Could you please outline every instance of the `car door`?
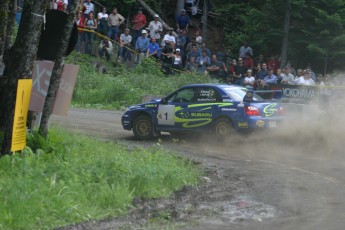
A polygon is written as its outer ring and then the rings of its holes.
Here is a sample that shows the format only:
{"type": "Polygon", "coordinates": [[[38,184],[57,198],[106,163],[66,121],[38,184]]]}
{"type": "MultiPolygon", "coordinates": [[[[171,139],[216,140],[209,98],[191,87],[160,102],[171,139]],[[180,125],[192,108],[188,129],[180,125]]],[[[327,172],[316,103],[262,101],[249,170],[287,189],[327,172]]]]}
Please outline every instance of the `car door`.
{"type": "Polygon", "coordinates": [[[195,86],[181,89],[172,95],[167,99],[167,104],[160,104],[158,108],[158,113],[157,117],[158,123],[158,129],[162,131],[182,131],[195,130],[202,129],[211,125],[214,108],[219,100],[219,96],[217,91],[214,88],[206,86],[195,86]]]}

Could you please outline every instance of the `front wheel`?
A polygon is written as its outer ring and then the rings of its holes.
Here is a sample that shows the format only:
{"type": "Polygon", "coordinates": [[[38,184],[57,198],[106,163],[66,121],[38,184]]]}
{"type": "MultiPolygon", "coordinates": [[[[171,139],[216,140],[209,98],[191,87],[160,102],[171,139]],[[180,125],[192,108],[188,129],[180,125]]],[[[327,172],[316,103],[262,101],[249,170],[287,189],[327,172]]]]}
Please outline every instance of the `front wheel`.
{"type": "Polygon", "coordinates": [[[148,140],[153,138],[154,137],[153,126],[152,121],[149,116],[145,115],[141,115],[137,117],[136,117],[133,122],[133,132],[136,138],[140,139],[141,140],[148,140]]]}
{"type": "Polygon", "coordinates": [[[218,118],[214,123],[213,127],[213,131],[216,137],[222,139],[223,139],[230,136],[233,131],[233,127],[231,123],[228,119],[224,118],[218,118]]]}

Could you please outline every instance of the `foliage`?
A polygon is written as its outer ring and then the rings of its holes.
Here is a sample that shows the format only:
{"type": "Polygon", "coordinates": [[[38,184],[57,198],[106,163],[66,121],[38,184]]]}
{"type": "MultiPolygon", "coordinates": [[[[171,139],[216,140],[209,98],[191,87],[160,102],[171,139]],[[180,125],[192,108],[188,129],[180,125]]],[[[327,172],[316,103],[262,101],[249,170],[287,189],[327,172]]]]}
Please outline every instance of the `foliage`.
{"type": "Polygon", "coordinates": [[[87,107],[110,108],[120,109],[130,105],[140,103],[143,95],[151,95],[162,96],[171,93],[181,86],[192,83],[199,83],[213,81],[208,77],[185,73],[166,77],[160,70],[160,67],[151,61],[147,61],[131,69],[129,69],[124,66],[114,66],[110,63],[102,62],[107,66],[108,74],[101,74],[93,68],[92,63],[97,59],[81,54],[74,53],[66,60],[71,63],[75,63],[80,65],[80,69],[73,96],[73,104],[76,106],[87,107]]]}
{"type": "Polygon", "coordinates": [[[184,185],[197,183],[198,178],[201,174],[201,170],[195,167],[192,162],[162,150],[157,146],[145,149],[137,148],[130,149],[113,143],[94,140],[84,136],[69,134],[59,130],[55,129],[50,131],[49,141],[54,147],[52,153],[46,153],[38,149],[35,154],[28,148],[21,154],[17,154],[0,158],[0,190],[2,195],[0,199],[0,209],[2,213],[0,217],[0,229],[50,229],[82,221],[103,219],[119,215],[124,215],[135,197],[150,198],[165,197],[170,195],[173,191],[181,189],[184,185]]]}

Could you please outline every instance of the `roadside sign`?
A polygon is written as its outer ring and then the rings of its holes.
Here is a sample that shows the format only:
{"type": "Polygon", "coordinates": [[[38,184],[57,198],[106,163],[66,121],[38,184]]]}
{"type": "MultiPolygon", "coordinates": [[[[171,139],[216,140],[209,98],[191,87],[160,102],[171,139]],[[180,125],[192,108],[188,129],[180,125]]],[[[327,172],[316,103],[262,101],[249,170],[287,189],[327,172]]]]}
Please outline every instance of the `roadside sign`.
{"type": "Polygon", "coordinates": [[[32,79],[19,79],[18,82],[16,98],[15,110],[13,126],[12,139],[11,150],[12,152],[16,151],[23,150],[26,145],[26,127],[27,117],[30,100],[31,91],[32,87],[32,79]]]}

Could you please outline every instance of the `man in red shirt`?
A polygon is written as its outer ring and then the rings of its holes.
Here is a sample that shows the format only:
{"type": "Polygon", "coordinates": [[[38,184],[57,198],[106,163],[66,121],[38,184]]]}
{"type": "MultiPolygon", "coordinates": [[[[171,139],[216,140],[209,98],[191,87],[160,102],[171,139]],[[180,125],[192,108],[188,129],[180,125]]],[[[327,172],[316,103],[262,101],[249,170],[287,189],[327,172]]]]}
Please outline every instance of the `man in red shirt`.
{"type": "Polygon", "coordinates": [[[138,14],[135,15],[132,21],[133,23],[133,39],[134,43],[137,39],[137,38],[141,36],[141,32],[144,28],[147,23],[146,18],[146,17],[142,12],[142,8],[139,8],[138,10],[138,14]]]}
{"type": "Polygon", "coordinates": [[[253,60],[250,53],[246,53],[244,61],[244,66],[248,68],[249,69],[253,70],[254,64],[253,60]]]}

